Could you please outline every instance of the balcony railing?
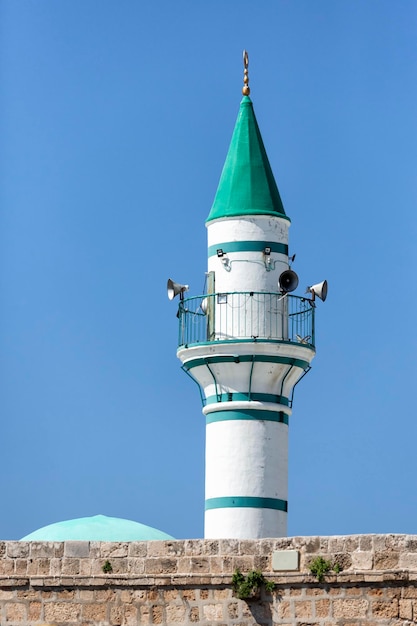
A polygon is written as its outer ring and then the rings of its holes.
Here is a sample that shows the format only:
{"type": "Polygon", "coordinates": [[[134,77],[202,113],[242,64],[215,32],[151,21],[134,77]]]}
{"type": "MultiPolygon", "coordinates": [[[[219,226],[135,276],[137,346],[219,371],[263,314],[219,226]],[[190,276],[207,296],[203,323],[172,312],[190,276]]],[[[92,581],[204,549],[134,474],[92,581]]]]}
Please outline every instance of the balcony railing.
{"type": "Polygon", "coordinates": [[[233,292],[208,294],[185,299],[179,302],[179,347],[206,342],[246,340],[264,340],[287,341],[305,344],[311,347],[315,346],[314,329],[314,307],[309,299],[289,294],[262,292],[233,292]]]}

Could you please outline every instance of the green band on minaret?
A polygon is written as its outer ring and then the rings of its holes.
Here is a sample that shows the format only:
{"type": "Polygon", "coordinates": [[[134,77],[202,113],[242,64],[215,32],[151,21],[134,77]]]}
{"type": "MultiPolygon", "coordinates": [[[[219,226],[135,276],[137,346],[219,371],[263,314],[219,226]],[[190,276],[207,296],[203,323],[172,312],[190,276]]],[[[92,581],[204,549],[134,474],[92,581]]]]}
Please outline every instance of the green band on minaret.
{"type": "Polygon", "coordinates": [[[233,410],[217,411],[207,414],[206,419],[206,424],[224,421],[246,420],[255,421],[269,421],[288,425],[288,415],[282,411],[255,410],[249,409],[242,409],[240,410],[233,410]]]}
{"type": "Polygon", "coordinates": [[[214,245],[208,246],[208,255],[209,257],[217,255],[217,250],[221,249],[224,254],[238,252],[263,252],[267,246],[270,248],[272,252],[288,255],[288,245],[279,242],[251,241],[236,241],[234,242],[224,242],[214,245]]]}
{"type": "Polygon", "coordinates": [[[206,397],[206,404],[212,404],[218,402],[250,401],[265,402],[280,404],[285,406],[289,406],[289,399],[284,396],[272,394],[249,392],[232,392],[228,393],[222,393],[206,397]]]}
{"type": "Polygon", "coordinates": [[[277,510],[287,512],[288,510],[288,502],[285,500],[274,498],[252,497],[246,497],[239,496],[235,497],[222,497],[210,498],[205,501],[205,510],[209,510],[221,508],[264,508],[277,510]]]}

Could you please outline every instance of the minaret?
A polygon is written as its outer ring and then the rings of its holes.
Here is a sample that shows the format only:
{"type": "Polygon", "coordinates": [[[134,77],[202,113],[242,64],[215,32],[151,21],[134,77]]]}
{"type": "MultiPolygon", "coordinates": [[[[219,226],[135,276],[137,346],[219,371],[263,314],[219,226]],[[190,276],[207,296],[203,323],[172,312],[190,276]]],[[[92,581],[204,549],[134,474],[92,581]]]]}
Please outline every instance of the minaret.
{"type": "Polygon", "coordinates": [[[206,427],[205,538],[255,538],[285,536],[287,527],[288,430],[294,387],[308,370],[315,353],[314,330],[315,294],[324,300],[327,292],[327,282],[309,288],[311,297],[290,294],[298,285],[298,276],[289,268],[288,233],[290,221],[285,212],[268,159],[249,95],[248,58],[245,51],[243,99],[213,205],[206,222],[208,233],[208,268],[206,294],[184,299],[188,287],[169,281],[169,297],[180,295],[179,313],[179,346],[177,354],[183,369],[199,385],[206,427]]]}

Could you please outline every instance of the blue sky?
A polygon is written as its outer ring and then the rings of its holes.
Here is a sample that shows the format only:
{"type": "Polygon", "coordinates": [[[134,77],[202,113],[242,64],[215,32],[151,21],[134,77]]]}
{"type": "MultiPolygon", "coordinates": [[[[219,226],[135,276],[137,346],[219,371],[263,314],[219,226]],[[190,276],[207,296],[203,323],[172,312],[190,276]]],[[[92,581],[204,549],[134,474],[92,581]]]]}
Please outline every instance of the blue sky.
{"type": "Polygon", "coordinates": [[[287,214],[291,217],[290,245],[301,286],[328,278],[329,299],[317,308],[317,354],[311,371],[297,388],[290,426],[289,498],[289,535],[389,532],[417,533],[415,384],[417,369],[415,360],[417,151],[417,5],[414,1],[352,0],[177,1],[91,0],[0,0],[0,326],[0,343],[1,539],[16,539],[47,523],[101,513],[136,520],[180,537],[202,537],[204,500],[204,424],[197,387],[181,372],[176,356],[177,325],[176,306],[165,298],[167,277],[190,284],[192,295],[202,292],[206,267],[206,230],[204,224],[213,200],[241,99],[243,47],[249,50],[251,98],[287,214]]]}

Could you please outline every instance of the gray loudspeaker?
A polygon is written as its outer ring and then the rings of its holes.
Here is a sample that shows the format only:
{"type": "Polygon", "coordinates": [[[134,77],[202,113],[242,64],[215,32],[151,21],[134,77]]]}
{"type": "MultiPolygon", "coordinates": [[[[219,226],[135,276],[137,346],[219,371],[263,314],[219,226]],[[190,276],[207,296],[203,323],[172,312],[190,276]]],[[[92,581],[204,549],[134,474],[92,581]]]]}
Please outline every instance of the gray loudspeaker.
{"type": "Polygon", "coordinates": [[[287,270],[282,272],[279,278],[278,283],[280,288],[282,292],[288,293],[294,291],[297,287],[299,282],[298,275],[292,270],[287,270]]]}
{"type": "Polygon", "coordinates": [[[189,286],[187,285],[183,285],[175,282],[171,279],[168,279],[167,284],[167,293],[168,297],[171,301],[173,299],[178,295],[180,295],[180,299],[183,299],[183,294],[184,292],[189,290],[189,286]]]}
{"type": "Polygon", "coordinates": [[[325,280],[320,283],[319,283],[307,288],[307,292],[311,293],[313,297],[312,299],[314,300],[316,296],[320,298],[323,302],[326,300],[328,291],[328,285],[327,280],[325,280]]]}

